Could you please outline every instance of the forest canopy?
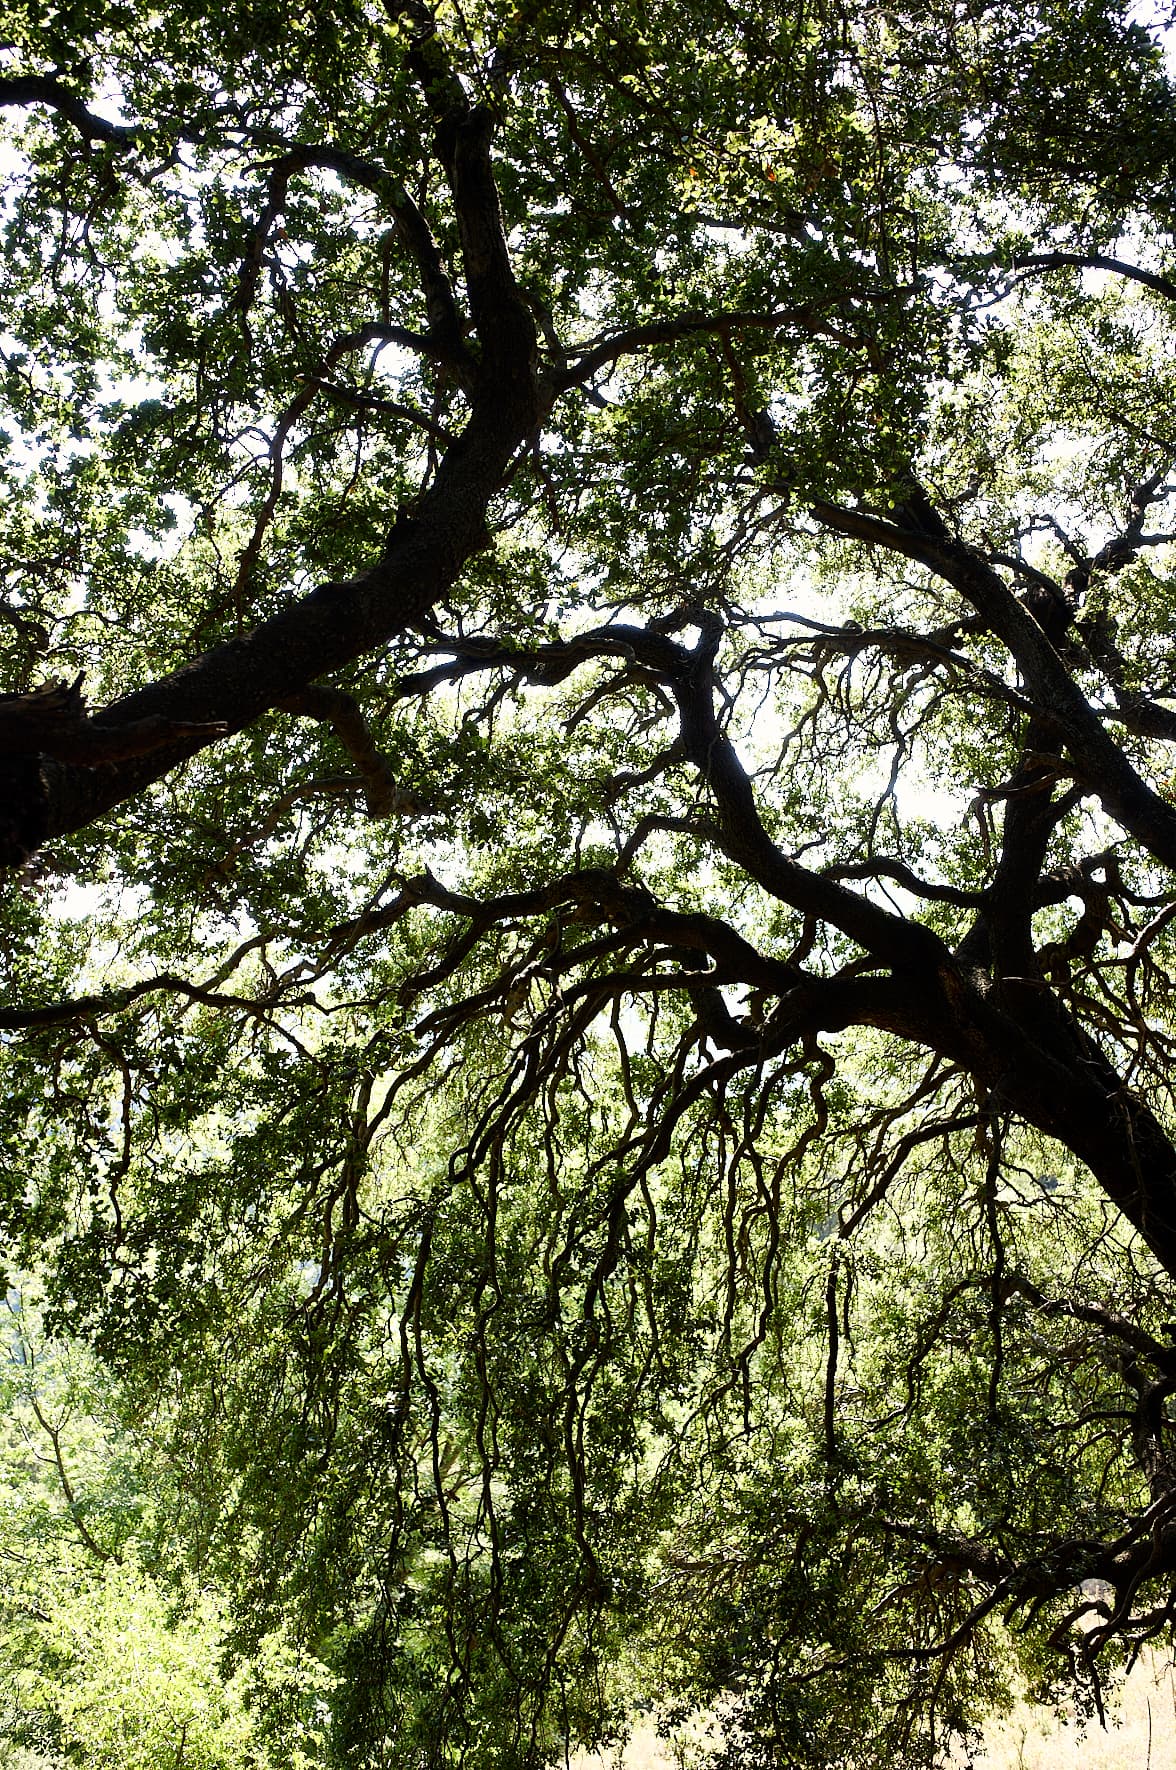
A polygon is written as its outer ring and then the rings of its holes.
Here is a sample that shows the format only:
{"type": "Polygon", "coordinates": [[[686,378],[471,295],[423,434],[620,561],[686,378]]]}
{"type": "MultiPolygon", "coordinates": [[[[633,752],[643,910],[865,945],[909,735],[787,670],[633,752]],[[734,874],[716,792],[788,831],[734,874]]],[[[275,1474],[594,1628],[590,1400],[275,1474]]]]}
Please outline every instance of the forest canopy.
{"type": "Polygon", "coordinates": [[[11,6],[0,52],[0,865],[0,1188],[9,1280],[0,1554],[0,1722],[35,1764],[532,1768],[620,1739],[638,1716],[704,1719],[723,1766],[933,1766],[1016,1692],[1101,1713],[1103,1688],[1176,1621],[1176,1112],[1172,996],[1176,949],[1176,126],[1171,13],[1093,0],[781,0],[583,0],[328,0],[318,8],[11,6]],[[127,1622],[151,1647],[135,1694],[126,1681],[127,1622]]]}

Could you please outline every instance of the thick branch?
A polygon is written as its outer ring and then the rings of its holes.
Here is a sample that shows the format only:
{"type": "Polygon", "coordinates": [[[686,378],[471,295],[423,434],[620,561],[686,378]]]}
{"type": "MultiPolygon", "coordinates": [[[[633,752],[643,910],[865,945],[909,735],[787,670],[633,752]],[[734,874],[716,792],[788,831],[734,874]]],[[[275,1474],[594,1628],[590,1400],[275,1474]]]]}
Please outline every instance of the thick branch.
{"type": "Polygon", "coordinates": [[[396,811],[413,812],[422,809],[414,797],[399,786],[388,760],[379,750],[355,698],[341,690],[318,684],[313,684],[279,704],[282,710],[329,724],[358,768],[362,780],[367,811],[371,817],[385,817],[396,811]]]}
{"type": "Polygon", "coordinates": [[[694,336],[722,336],[740,330],[781,331],[789,328],[807,336],[823,336],[854,348],[859,343],[853,336],[817,317],[812,308],[801,307],[757,312],[736,310],[712,312],[693,311],[645,322],[610,335],[583,349],[569,366],[552,377],[552,384],[560,391],[583,383],[603,368],[623,357],[648,348],[694,336]]]}
{"type": "MultiPolygon", "coordinates": [[[[449,124],[445,145],[446,163],[462,234],[466,279],[482,349],[468,426],[446,451],[412,518],[398,520],[377,562],[354,578],[321,586],[248,634],[215,648],[172,675],[143,688],[103,710],[98,720],[112,738],[148,719],[237,731],[316,680],[373,651],[424,618],[456,581],[468,559],[487,543],[486,508],[503,483],[514,454],[539,429],[548,401],[535,376],[535,327],[510,270],[491,167],[489,118],[468,108],[449,124]]],[[[137,793],[203,746],[193,737],[163,746],[145,757],[86,774],[55,760],[45,762],[47,835],[71,832],[137,793]]]]}
{"type": "Polygon", "coordinates": [[[1103,254],[1083,254],[1056,252],[1020,256],[1012,262],[1014,272],[1031,271],[1045,272],[1069,268],[1101,271],[1135,281],[1170,300],[1176,300],[1176,283],[1170,278],[1103,254]]]}
{"type": "Polygon", "coordinates": [[[1106,809],[1162,863],[1176,869],[1176,810],[1147,785],[1109,734],[1069,674],[1043,629],[991,567],[965,544],[953,538],[937,517],[926,528],[916,529],[864,512],[818,502],[812,507],[815,518],[826,528],[881,547],[927,566],[969,601],[1010,651],[1019,666],[1039,717],[1060,733],[1079,770],[1083,786],[1097,795],[1106,809]]]}
{"type": "Polygon", "coordinates": [[[87,140],[132,145],[139,134],[134,126],[116,124],[97,115],[88,108],[84,101],[61,83],[56,77],[47,75],[21,75],[0,80],[0,108],[46,105],[69,121],[87,140]]]}
{"type": "Polygon", "coordinates": [[[79,677],[73,684],[53,683],[23,694],[0,696],[0,756],[46,756],[91,768],[145,755],[187,738],[207,742],[225,734],[223,723],[191,723],[152,715],[113,730],[87,716],[79,677]]]}

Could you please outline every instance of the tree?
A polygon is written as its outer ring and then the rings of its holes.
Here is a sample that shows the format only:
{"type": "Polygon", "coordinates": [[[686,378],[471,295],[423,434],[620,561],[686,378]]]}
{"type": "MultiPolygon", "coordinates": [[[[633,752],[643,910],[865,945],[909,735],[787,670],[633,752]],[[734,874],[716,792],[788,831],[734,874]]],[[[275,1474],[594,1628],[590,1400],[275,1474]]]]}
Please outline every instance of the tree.
{"type": "Polygon", "coordinates": [[[13,26],[0,91],[12,124],[5,216],[4,790],[7,1215],[22,1262],[43,1272],[57,1327],[89,1339],[189,1473],[181,1519],[195,1569],[236,1598],[239,1644],[283,1622],[340,1676],[333,1726],[341,1762],[537,1761],[618,1727],[637,1700],[713,1708],[733,1761],[927,1763],[1021,1675],[1047,1691],[1067,1664],[1095,1707],[1103,1667],[1169,1631],[1176,1601],[1171,1278],[1176,1275],[1176,1150],[1171,1089],[1172,645],[1172,100],[1164,33],[1110,4],[828,6],[415,6],[57,11],[13,26]]]}
{"type": "Polygon", "coordinates": [[[0,1559],[5,1575],[0,1611],[4,1671],[0,1679],[0,1728],[18,1770],[40,1770],[62,1764],[148,1770],[184,1764],[218,1770],[264,1770],[276,1763],[304,1770],[317,1761],[330,1678],[278,1634],[263,1641],[253,1663],[226,1679],[222,1670],[225,1627],[222,1596],[177,1571],[169,1523],[175,1509],[167,1469],[151,1468],[151,1450],[123,1428],[111,1403],[109,1379],[79,1350],[45,1345],[29,1298],[13,1288],[7,1299],[6,1368],[2,1380],[0,1559]]]}

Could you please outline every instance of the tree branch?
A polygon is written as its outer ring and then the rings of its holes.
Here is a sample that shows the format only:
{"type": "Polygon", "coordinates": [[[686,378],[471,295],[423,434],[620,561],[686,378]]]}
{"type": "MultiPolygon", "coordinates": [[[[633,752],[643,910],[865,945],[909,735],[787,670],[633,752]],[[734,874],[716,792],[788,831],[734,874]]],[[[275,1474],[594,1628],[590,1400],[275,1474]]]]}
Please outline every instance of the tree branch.
{"type": "Polygon", "coordinates": [[[604,338],[582,349],[573,362],[550,377],[551,384],[560,391],[583,384],[601,369],[621,357],[654,346],[694,336],[720,336],[737,330],[760,330],[779,331],[789,327],[804,335],[827,337],[855,349],[861,342],[850,334],[815,317],[812,307],[802,307],[759,312],[734,310],[711,313],[695,311],[642,323],[604,338]]]}
{"type": "Polygon", "coordinates": [[[1078,767],[1083,786],[1097,794],[1106,809],[1160,861],[1176,869],[1176,810],[1147,785],[1109,734],[1069,674],[1045,632],[990,566],[964,543],[953,538],[937,516],[928,528],[914,529],[863,511],[845,509],[820,501],[813,505],[813,516],[824,527],[921,563],[963,595],[1007,646],[1021,670],[1038,716],[1059,732],[1078,767]]]}
{"type": "Polygon", "coordinates": [[[1014,272],[1038,271],[1043,272],[1069,268],[1102,271],[1135,281],[1170,300],[1176,300],[1176,282],[1164,275],[1149,271],[1107,255],[1055,252],[1049,253],[1020,255],[1012,261],[1011,268],[1014,272]]]}
{"type": "Polygon", "coordinates": [[[131,147],[137,142],[139,132],[135,126],[116,124],[93,113],[81,98],[70,90],[55,76],[29,74],[0,79],[0,108],[25,107],[44,104],[70,122],[86,140],[108,142],[131,147]]]}

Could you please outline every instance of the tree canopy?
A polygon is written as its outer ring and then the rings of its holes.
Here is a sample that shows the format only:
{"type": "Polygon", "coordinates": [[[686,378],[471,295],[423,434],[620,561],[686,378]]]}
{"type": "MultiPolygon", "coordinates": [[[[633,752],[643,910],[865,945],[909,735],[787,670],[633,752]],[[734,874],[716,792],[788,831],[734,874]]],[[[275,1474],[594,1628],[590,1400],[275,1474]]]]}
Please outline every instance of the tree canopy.
{"type": "MultiPolygon", "coordinates": [[[[117,1640],[133,1598],[158,1634],[187,1616],[181,1696],[210,1763],[535,1766],[622,1736],[634,1715],[703,1716],[725,1766],[931,1765],[1017,1687],[1101,1710],[1103,1681],[1176,1620],[1176,1102],[1171,1075],[1176,944],[1175,112],[1168,17],[1101,0],[675,1],[328,0],[317,9],[85,3],[9,9],[0,66],[2,143],[0,725],[2,1209],[16,1291],[91,1374],[93,1505],[68,1478],[58,1404],[21,1369],[18,1403],[58,1485],[0,1531],[11,1564],[49,1542],[40,1582],[21,1574],[0,1609],[50,1672],[102,1647],[83,1702],[17,1689],[23,1739],[73,1762],[78,1703],[123,1728],[117,1640]],[[208,1697],[217,1653],[264,1670],[208,1697]],[[73,1648],[41,1626],[53,1591],[70,1611],[73,1648]]],[[[186,1742],[136,1713],[145,1755],[81,1760],[168,1764],[186,1742]]]]}

